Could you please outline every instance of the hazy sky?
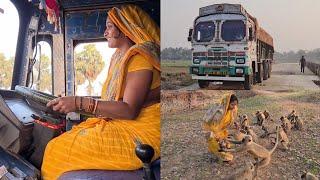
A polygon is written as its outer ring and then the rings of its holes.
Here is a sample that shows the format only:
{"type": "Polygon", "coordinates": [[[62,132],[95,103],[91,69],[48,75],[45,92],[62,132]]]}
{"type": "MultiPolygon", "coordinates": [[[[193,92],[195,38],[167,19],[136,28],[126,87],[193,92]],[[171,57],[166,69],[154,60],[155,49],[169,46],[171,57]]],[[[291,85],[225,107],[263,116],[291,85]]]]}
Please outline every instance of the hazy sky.
{"type": "Polygon", "coordinates": [[[274,39],[275,50],[280,52],[293,50],[295,51],[300,49],[309,50],[320,48],[320,0],[161,0],[161,48],[172,47],[191,47],[190,43],[187,41],[188,29],[192,26],[194,18],[198,15],[200,7],[218,3],[235,3],[242,4],[249,13],[258,19],[259,23],[274,39]]]}

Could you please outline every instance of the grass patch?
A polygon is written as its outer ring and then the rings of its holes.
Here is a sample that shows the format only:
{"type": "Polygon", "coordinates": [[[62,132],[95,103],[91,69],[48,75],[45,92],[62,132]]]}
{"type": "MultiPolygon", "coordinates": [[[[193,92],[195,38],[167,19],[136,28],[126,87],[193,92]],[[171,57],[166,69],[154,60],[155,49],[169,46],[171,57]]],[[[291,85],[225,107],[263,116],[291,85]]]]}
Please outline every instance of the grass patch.
{"type": "Polygon", "coordinates": [[[298,102],[296,103],[302,102],[315,103],[319,103],[320,101],[320,91],[309,91],[305,90],[307,91],[300,91],[289,95],[286,97],[290,100],[298,102]]]}
{"type": "Polygon", "coordinates": [[[191,60],[161,60],[161,66],[164,67],[188,67],[192,64],[191,60]]]}
{"type": "Polygon", "coordinates": [[[281,106],[280,104],[274,102],[276,102],[275,97],[256,95],[258,96],[251,97],[244,99],[240,99],[239,102],[239,113],[241,114],[245,113],[244,114],[250,115],[248,114],[253,114],[258,110],[263,111],[267,109],[270,112],[275,112],[279,110],[281,106]]]}

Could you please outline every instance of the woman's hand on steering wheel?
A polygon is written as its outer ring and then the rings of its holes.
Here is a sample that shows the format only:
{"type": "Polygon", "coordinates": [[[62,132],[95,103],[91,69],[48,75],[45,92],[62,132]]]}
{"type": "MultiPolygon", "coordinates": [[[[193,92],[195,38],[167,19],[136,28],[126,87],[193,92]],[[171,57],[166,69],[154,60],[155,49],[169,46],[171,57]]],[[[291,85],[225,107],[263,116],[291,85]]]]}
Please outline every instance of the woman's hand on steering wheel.
{"type": "Polygon", "coordinates": [[[66,114],[70,112],[74,112],[76,111],[75,98],[74,96],[65,96],[67,97],[62,97],[56,98],[52,100],[47,103],[47,107],[52,108],[54,112],[55,111],[66,114]]]}

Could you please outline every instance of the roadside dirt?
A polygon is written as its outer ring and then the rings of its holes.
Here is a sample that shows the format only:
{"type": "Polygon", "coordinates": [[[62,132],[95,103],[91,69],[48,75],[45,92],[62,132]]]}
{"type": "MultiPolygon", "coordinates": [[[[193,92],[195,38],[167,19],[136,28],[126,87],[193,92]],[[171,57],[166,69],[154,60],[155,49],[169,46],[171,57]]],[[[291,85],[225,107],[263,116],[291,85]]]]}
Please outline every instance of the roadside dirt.
{"type": "MultiPolygon", "coordinates": [[[[298,63],[277,63],[273,64],[273,68],[271,76],[269,79],[253,86],[253,90],[281,91],[296,89],[301,90],[320,90],[319,85],[316,84],[320,79],[319,77],[315,75],[307,68],[305,68],[305,73],[300,73],[300,67],[298,63]]],[[[191,79],[191,77],[188,72],[184,72],[180,67],[176,72],[171,68],[166,68],[166,72],[163,73],[162,89],[171,90],[195,90],[200,89],[196,81],[191,79]]],[[[205,90],[244,90],[243,86],[241,83],[227,82],[223,84],[214,82],[209,84],[211,85],[205,90]]]]}
{"type": "MultiPolygon", "coordinates": [[[[295,109],[297,113],[305,122],[305,127],[303,131],[292,131],[289,136],[290,141],[289,150],[283,151],[280,146],[276,150],[272,156],[271,164],[260,171],[258,179],[298,179],[303,171],[309,171],[319,176],[320,170],[320,91],[271,92],[258,90],[246,91],[173,91],[162,91],[162,107],[161,111],[162,117],[162,167],[161,172],[162,179],[223,179],[239,168],[245,165],[245,161],[249,160],[253,162],[253,158],[247,153],[234,154],[235,158],[233,164],[227,164],[217,161],[213,155],[208,152],[206,140],[203,135],[202,126],[202,117],[210,105],[219,101],[223,94],[230,92],[236,93],[240,100],[239,109],[239,114],[247,114],[252,121],[255,111],[267,109],[276,121],[283,115],[289,114],[291,110],[295,109]]],[[[273,148],[268,140],[259,138],[259,143],[269,149],[273,148]]],[[[255,127],[257,135],[262,132],[259,127],[255,127]]]]}

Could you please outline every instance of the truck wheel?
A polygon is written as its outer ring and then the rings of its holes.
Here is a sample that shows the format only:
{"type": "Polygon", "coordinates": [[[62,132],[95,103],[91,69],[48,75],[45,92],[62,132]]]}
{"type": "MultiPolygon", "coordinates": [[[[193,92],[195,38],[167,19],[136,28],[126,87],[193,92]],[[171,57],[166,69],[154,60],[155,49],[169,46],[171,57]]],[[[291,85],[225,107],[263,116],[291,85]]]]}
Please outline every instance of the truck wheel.
{"type": "Polygon", "coordinates": [[[200,88],[207,88],[209,85],[209,81],[203,80],[198,80],[198,84],[200,88]]]}
{"type": "Polygon", "coordinates": [[[257,83],[261,83],[263,78],[263,68],[261,63],[258,63],[258,68],[257,66],[258,70],[256,77],[256,81],[257,83]]]}
{"type": "Polygon", "coordinates": [[[270,66],[272,66],[271,62],[269,62],[268,67],[269,67],[268,70],[268,78],[272,77],[271,76],[271,71],[272,67],[270,66]]]}
{"type": "Polygon", "coordinates": [[[245,75],[244,88],[246,90],[250,90],[252,86],[253,82],[252,75],[245,75]]]}
{"type": "Polygon", "coordinates": [[[263,80],[267,80],[268,78],[268,74],[269,70],[268,63],[265,61],[263,61],[263,80]]]}

